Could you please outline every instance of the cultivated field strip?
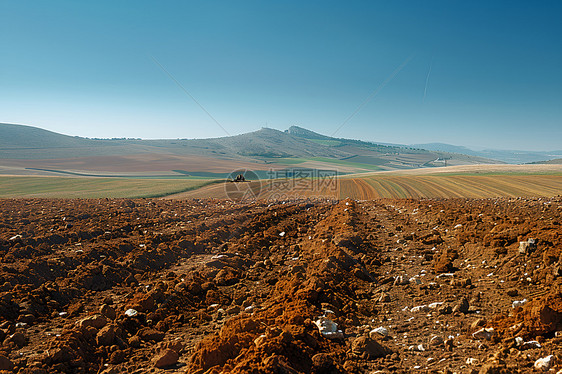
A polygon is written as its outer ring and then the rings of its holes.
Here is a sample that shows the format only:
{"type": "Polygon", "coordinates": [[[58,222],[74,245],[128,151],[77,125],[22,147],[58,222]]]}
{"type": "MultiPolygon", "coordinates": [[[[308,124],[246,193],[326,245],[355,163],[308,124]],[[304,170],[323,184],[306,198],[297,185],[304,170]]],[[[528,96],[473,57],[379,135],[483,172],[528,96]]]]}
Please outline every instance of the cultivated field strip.
{"type": "MultiPolygon", "coordinates": [[[[506,197],[550,197],[562,194],[562,173],[558,170],[545,170],[528,166],[521,168],[518,164],[510,168],[494,166],[498,169],[460,169],[454,173],[447,173],[434,169],[394,174],[380,173],[339,177],[334,185],[325,186],[313,179],[296,181],[293,187],[286,186],[294,181],[280,181],[276,180],[256,181],[240,184],[219,183],[183,193],[167,196],[173,199],[206,198],[237,198],[242,195],[242,200],[250,200],[254,198],[273,201],[320,197],[342,199],[349,198],[361,200],[384,198],[483,198],[506,197]],[[240,189],[240,194],[228,194],[233,189],[240,189]]],[[[458,170],[452,167],[447,170],[458,170]]]]}
{"type": "Polygon", "coordinates": [[[424,176],[412,175],[394,175],[390,176],[380,175],[361,178],[343,178],[339,180],[340,198],[366,199],[385,198],[477,198],[504,197],[553,196],[562,194],[562,175],[520,175],[498,174],[496,175],[428,175],[424,176]]]}
{"type": "Polygon", "coordinates": [[[125,198],[158,197],[202,187],[210,183],[210,180],[200,179],[171,179],[129,178],[94,178],[60,177],[14,176],[0,176],[0,198],[125,198]]]}

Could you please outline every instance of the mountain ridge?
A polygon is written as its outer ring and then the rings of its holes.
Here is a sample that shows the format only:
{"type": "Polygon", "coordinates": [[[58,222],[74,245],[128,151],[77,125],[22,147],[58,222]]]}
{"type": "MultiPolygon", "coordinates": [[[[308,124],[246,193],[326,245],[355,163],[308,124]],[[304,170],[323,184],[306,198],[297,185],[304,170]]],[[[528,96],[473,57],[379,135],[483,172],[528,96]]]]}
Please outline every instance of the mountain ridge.
{"type": "Polygon", "coordinates": [[[297,126],[292,126],[284,131],[268,128],[233,136],[204,139],[93,139],[65,135],[27,125],[0,124],[0,158],[5,166],[16,166],[31,169],[35,168],[72,171],[101,170],[105,164],[113,170],[122,164],[122,170],[143,169],[139,164],[146,164],[145,170],[158,168],[166,172],[180,169],[184,172],[206,172],[209,165],[221,160],[230,168],[239,165],[247,165],[253,168],[263,168],[267,165],[273,165],[277,168],[293,167],[334,169],[345,173],[419,168],[474,164],[493,164],[499,161],[476,156],[411,148],[407,146],[386,145],[351,139],[329,137],[297,126]]]}

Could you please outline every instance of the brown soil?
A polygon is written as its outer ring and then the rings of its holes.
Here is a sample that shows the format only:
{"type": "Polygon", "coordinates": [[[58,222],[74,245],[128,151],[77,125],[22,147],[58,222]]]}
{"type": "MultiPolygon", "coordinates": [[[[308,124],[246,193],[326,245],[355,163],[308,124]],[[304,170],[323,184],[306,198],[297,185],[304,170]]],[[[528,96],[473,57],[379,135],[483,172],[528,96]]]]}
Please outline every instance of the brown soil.
{"type": "Polygon", "coordinates": [[[552,372],[562,369],[562,198],[544,199],[317,201],[239,203],[223,200],[0,200],[0,370],[22,373],[391,373],[429,372],[434,373],[533,373],[535,360],[554,354],[552,372]],[[534,238],[537,244],[521,254],[519,242],[534,238]],[[319,331],[322,323],[335,328],[330,336],[319,331]],[[513,301],[529,300],[513,309],[513,301]]]}
{"type": "Polygon", "coordinates": [[[275,164],[268,164],[266,168],[263,163],[257,163],[245,161],[194,155],[174,155],[153,153],[155,154],[141,154],[118,156],[114,155],[108,156],[80,157],[73,158],[32,160],[18,159],[3,159],[0,167],[15,168],[20,168],[30,174],[38,173],[36,170],[29,170],[25,168],[48,169],[86,173],[115,174],[124,174],[163,173],[178,174],[171,171],[176,170],[186,170],[194,172],[207,171],[205,172],[228,173],[238,169],[259,170],[267,170],[280,167],[275,164]]]}

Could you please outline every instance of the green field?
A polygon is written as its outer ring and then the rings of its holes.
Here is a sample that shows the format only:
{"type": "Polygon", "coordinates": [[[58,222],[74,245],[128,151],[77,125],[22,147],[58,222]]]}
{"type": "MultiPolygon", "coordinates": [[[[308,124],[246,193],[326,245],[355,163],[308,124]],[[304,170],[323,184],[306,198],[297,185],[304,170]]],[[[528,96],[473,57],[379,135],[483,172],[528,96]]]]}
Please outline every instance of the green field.
{"type": "Polygon", "coordinates": [[[128,198],[159,197],[181,192],[189,191],[216,182],[208,179],[169,179],[93,178],[49,177],[9,176],[0,176],[0,198],[128,198]]]}

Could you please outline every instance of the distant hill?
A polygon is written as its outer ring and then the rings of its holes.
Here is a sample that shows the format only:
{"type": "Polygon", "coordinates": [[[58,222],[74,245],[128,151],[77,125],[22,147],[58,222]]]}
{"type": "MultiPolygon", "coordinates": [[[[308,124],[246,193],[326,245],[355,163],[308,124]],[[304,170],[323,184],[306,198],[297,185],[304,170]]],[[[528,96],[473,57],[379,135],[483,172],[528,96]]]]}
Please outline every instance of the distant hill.
{"type": "Polygon", "coordinates": [[[262,128],[261,130],[236,136],[199,140],[190,140],[185,143],[189,145],[200,145],[222,151],[222,152],[251,157],[266,158],[293,157],[317,157],[340,158],[352,156],[352,154],[311,141],[307,138],[296,136],[290,133],[268,128],[262,128]]]}
{"type": "Polygon", "coordinates": [[[306,129],[296,126],[292,126],[288,128],[290,129],[285,130],[285,132],[291,135],[302,138],[310,139],[329,140],[334,139],[334,138],[317,133],[310,130],[306,129]]]}
{"type": "Polygon", "coordinates": [[[419,148],[428,150],[454,153],[458,153],[477,156],[477,152],[474,151],[466,147],[442,143],[427,143],[425,144],[412,144],[408,146],[412,147],[419,148]]]}
{"type": "Polygon", "coordinates": [[[562,158],[556,158],[558,159],[547,160],[549,161],[544,161],[532,162],[532,164],[562,164],[562,158]]]}
{"type": "Polygon", "coordinates": [[[270,168],[294,167],[337,170],[341,173],[356,173],[360,172],[474,164],[491,164],[497,161],[477,156],[394,145],[386,145],[350,139],[329,137],[294,125],[285,131],[267,128],[240,135],[207,139],[169,139],[151,140],[129,139],[93,139],[68,136],[29,126],[6,124],[0,124],[0,174],[5,167],[4,173],[13,172],[18,168],[19,172],[33,169],[61,173],[91,173],[106,170],[115,173],[146,173],[158,170],[169,174],[180,173],[184,175],[204,175],[212,177],[211,170],[222,173],[241,167],[264,171],[270,168]]]}
{"type": "Polygon", "coordinates": [[[320,157],[339,158],[352,156],[347,152],[335,149],[277,130],[265,128],[254,132],[228,137],[205,139],[173,139],[151,140],[127,139],[91,139],[64,135],[30,126],[7,124],[0,124],[0,158],[47,158],[118,155],[145,153],[159,153],[186,154],[232,157],[249,157],[268,158],[291,157],[320,157]]]}
{"type": "Polygon", "coordinates": [[[424,144],[412,144],[411,147],[421,148],[429,150],[459,153],[475,156],[498,160],[508,163],[516,164],[520,164],[541,161],[545,161],[562,157],[562,151],[550,151],[546,152],[513,150],[500,150],[490,149],[479,151],[472,150],[466,147],[440,143],[428,143],[424,144]]]}
{"type": "Polygon", "coordinates": [[[383,144],[350,139],[328,137],[293,125],[288,131],[290,133],[300,137],[304,137],[318,143],[323,144],[328,147],[346,152],[353,155],[344,159],[348,162],[377,166],[381,170],[405,169],[427,167],[434,167],[471,164],[485,164],[498,163],[498,161],[476,156],[447,152],[429,150],[402,145],[383,144]]]}
{"type": "Polygon", "coordinates": [[[15,150],[19,149],[52,148],[60,148],[81,147],[95,144],[95,142],[84,138],[69,136],[30,126],[7,124],[0,124],[0,149],[11,149],[15,150]]]}

